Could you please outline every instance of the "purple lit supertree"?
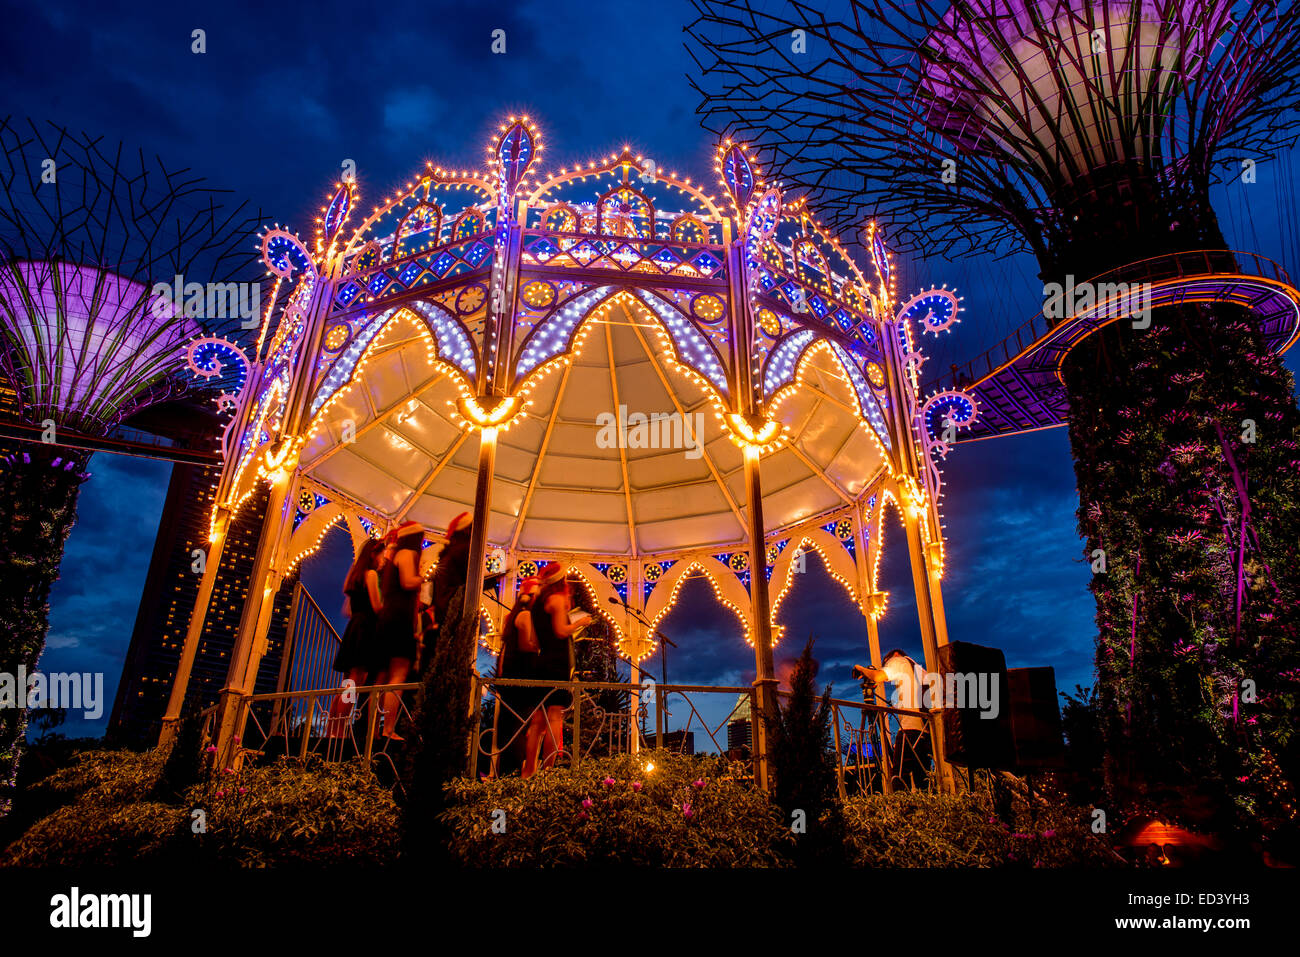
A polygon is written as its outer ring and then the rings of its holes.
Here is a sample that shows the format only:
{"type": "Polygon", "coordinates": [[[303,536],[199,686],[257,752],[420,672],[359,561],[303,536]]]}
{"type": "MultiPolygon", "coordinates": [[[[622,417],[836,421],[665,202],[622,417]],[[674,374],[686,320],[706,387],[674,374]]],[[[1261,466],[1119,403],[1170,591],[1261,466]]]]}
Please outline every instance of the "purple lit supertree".
{"type": "Polygon", "coordinates": [[[1296,337],[1300,295],[1280,268],[1227,248],[1209,197],[1213,183],[1253,179],[1254,167],[1293,145],[1300,130],[1300,15],[1292,4],[1257,0],[1013,0],[792,2],[770,9],[745,0],[695,0],[699,18],[689,26],[706,124],[766,146],[775,174],[805,187],[841,230],[873,215],[889,226],[894,246],[931,255],[1034,253],[1050,308],[1029,338],[962,384],[983,400],[991,434],[1068,423],[1081,499],[1078,513],[1096,598],[1098,695],[1108,751],[1108,783],[1127,806],[1212,807],[1222,821],[1261,818],[1271,833],[1295,833],[1294,777],[1299,769],[1297,631],[1300,626],[1300,421],[1291,377],[1277,357],[1296,337]],[[1149,324],[1120,300],[1117,289],[1147,296],[1149,324]],[[1081,291],[1082,301],[1061,303],[1057,289],[1081,291]]]}
{"type": "MultiPolygon", "coordinates": [[[[76,513],[76,504],[89,453],[60,442],[61,435],[100,436],[141,410],[185,391],[185,366],[233,345],[221,337],[231,318],[161,293],[157,284],[171,284],[177,276],[207,284],[259,280],[255,231],[259,217],[183,170],[167,170],[160,162],[55,126],[0,119],[0,333],[0,381],[5,419],[31,427],[35,440],[7,442],[0,450],[0,671],[16,682],[20,669],[31,675],[43,650],[48,623],[48,599],[76,513]]],[[[0,710],[0,816],[10,807],[25,723],[26,689],[20,686],[0,710]]]]}

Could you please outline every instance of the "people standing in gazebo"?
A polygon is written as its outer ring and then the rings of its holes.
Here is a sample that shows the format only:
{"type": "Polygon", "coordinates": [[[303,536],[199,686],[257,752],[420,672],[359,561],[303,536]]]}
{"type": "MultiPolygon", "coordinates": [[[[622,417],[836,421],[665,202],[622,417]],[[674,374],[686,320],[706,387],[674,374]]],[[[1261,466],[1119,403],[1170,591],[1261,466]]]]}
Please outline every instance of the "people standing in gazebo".
{"type": "Polygon", "coordinates": [[[428,594],[428,601],[420,616],[421,632],[421,672],[433,658],[433,647],[456,592],[465,585],[467,579],[472,519],[471,513],[465,512],[456,516],[448,526],[446,543],[439,555],[435,566],[425,587],[428,594]]]}
{"type": "MultiPolygon", "coordinates": [[[[379,609],[382,605],[379,572],[383,560],[384,542],[370,537],[362,546],[343,584],[349,620],[332,665],[334,671],[343,673],[352,688],[365,684],[375,665],[379,609]]],[[[331,704],[329,715],[329,737],[343,737],[347,729],[347,718],[356,702],[354,691],[351,698],[346,695],[338,695],[331,704]]]]}
{"type": "MultiPolygon", "coordinates": [[[[417,599],[422,580],[419,569],[425,529],[418,522],[406,521],[391,533],[395,548],[391,560],[383,569],[381,576],[381,607],[378,618],[377,660],[381,663],[376,681],[380,684],[400,684],[406,681],[417,655],[417,599]]],[[[401,693],[389,692],[385,695],[383,735],[388,739],[402,740],[395,732],[401,693]]]]}
{"type": "MultiPolygon", "coordinates": [[[[550,563],[539,571],[540,589],[530,616],[539,647],[536,678],[568,682],[571,678],[569,641],[572,635],[590,622],[590,616],[585,613],[571,620],[573,605],[565,570],[557,563],[550,563]]],[[[554,765],[563,744],[563,714],[573,700],[567,687],[544,688],[544,698],[541,706],[535,709],[529,720],[525,741],[525,758],[522,777],[528,778],[536,771],[540,746],[544,768],[554,765]]]]}
{"type": "MultiPolygon", "coordinates": [[[[537,674],[540,651],[532,621],[531,610],[540,587],[539,579],[534,576],[523,580],[515,603],[505,617],[502,627],[502,648],[497,670],[498,679],[535,679],[537,674]]],[[[502,707],[498,713],[495,748],[499,750],[496,773],[500,775],[522,767],[525,748],[524,738],[521,734],[528,725],[533,713],[541,703],[544,690],[533,687],[497,686],[497,696],[502,707]]]]}

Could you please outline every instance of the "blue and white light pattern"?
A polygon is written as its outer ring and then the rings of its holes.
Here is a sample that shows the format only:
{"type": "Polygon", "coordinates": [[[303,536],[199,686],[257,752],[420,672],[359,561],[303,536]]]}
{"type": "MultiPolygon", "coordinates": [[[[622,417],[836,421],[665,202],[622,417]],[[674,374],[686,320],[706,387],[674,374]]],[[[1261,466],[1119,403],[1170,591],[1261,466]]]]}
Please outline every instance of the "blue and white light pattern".
{"type": "Polygon", "coordinates": [[[333,236],[345,220],[350,209],[352,197],[351,191],[345,183],[336,193],[327,211],[324,221],[324,230],[327,237],[333,236]]]}
{"type": "Polygon", "coordinates": [[[830,345],[847,370],[863,412],[887,450],[893,448],[884,418],[866,379],[858,365],[850,354],[840,343],[832,341],[830,345]]]}
{"type": "Polygon", "coordinates": [[[783,340],[769,355],[763,381],[764,397],[769,399],[778,390],[793,380],[798,358],[815,337],[815,331],[805,328],[783,340]]]}
{"type": "Polygon", "coordinates": [[[652,294],[638,290],[635,294],[660,317],[674,342],[679,360],[709,380],[722,395],[729,394],[726,372],[716,354],[698,329],[678,311],[652,294]]]}
{"type": "Polygon", "coordinates": [[[438,348],[439,357],[453,364],[472,378],[476,375],[476,362],[474,345],[464,327],[447,313],[431,303],[419,302],[410,305],[413,310],[423,318],[434,333],[438,348]]]}
{"type": "Polygon", "coordinates": [[[529,339],[516,365],[516,377],[524,376],[542,364],[564,352],[574,331],[591,309],[611,291],[611,287],[606,286],[594,289],[575,298],[537,327],[529,339]]]}
{"type": "Polygon", "coordinates": [[[899,312],[900,319],[915,321],[919,324],[924,332],[938,333],[949,329],[958,319],[959,303],[955,293],[946,289],[931,289],[918,294],[903,305],[899,312]]]}
{"type": "Polygon", "coordinates": [[[421,302],[387,310],[364,326],[355,336],[347,348],[335,361],[312,403],[311,410],[314,414],[350,377],[357,363],[371,341],[391,317],[402,308],[409,308],[425,320],[434,334],[439,357],[454,364],[473,378],[476,368],[474,346],[462,326],[433,304],[421,302]]]}

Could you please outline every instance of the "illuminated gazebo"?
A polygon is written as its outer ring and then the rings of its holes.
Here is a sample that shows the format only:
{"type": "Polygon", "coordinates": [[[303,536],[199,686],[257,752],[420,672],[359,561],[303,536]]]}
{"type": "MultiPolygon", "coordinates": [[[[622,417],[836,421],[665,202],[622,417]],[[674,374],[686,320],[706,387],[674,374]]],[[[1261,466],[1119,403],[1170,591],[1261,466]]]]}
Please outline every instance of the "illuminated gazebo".
{"type": "MultiPolygon", "coordinates": [[[[311,244],[278,227],[262,236],[263,255],[276,283],[257,360],[233,409],[211,531],[214,550],[260,483],[269,483],[269,509],[250,590],[223,693],[222,752],[234,734],[233,702],[252,693],[278,584],[341,522],[357,545],[408,518],[438,531],[463,510],[474,514],[467,602],[494,623],[496,604],[481,600],[483,574],[504,568],[506,597],[538,562],[557,559],[585,584],[627,658],[637,663],[656,651],[652,629],[672,607],[687,576],[701,573],[738,620],[755,656],[759,713],[774,705],[773,620],[802,552],[812,548],[866,617],[872,662],[880,665],[876,622],[887,606],[876,580],[886,512],[892,507],[905,530],[928,668],[938,670],[938,648],[947,641],[940,587],[944,566],[938,465],[958,430],[974,423],[976,406],[961,391],[919,396],[917,336],[951,327],[961,307],[952,290],[931,288],[899,304],[894,266],[879,232],[868,226],[873,276],[865,277],[804,203],[765,181],[745,145],[726,141],[717,147],[718,194],[629,151],[548,173],[540,173],[541,135],[527,118],[511,118],[490,143],[485,171],[454,171],[428,164],[393,194],[365,210],[356,180],[341,182],[322,212],[311,244]]],[[[166,719],[175,722],[218,563],[211,553],[166,719]]],[[[241,361],[216,343],[196,361],[241,361]]],[[[755,750],[765,753],[760,721],[755,750]]]]}

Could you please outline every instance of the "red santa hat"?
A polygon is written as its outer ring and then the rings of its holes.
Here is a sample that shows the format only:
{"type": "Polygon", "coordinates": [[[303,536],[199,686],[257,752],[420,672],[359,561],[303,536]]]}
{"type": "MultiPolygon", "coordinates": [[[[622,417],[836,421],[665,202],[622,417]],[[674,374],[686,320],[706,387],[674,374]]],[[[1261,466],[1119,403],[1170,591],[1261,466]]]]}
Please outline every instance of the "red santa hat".
{"type": "Polygon", "coordinates": [[[449,539],[459,532],[468,531],[472,525],[472,513],[468,512],[463,512],[452,519],[447,529],[447,536],[449,539]]]}

